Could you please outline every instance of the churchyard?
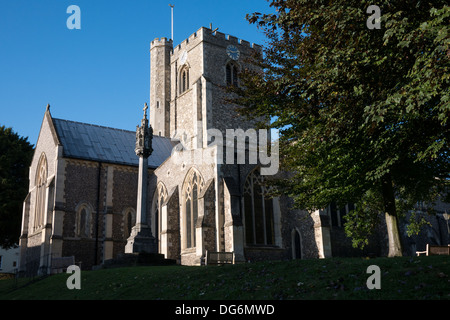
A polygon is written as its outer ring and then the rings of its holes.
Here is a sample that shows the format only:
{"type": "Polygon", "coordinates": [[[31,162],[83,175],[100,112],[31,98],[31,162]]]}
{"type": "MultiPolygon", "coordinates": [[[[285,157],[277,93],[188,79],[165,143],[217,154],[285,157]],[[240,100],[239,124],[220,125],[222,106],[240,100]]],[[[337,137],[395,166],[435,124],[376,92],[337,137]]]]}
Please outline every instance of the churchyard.
{"type": "Polygon", "coordinates": [[[300,299],[387,300],[397,299],[408,300],[450,300],[450,256],[421,256],[417,257],[376,258],[342,258],[271,261],[219,266],[146,266],[104,269],[93,271],[80,271],[80,289],[68,289],[67,283],[72,274],[64,273],[54,275],[27,285],[27,279],[18,279],[0,280],[0,300],[7,300],[95,300],[100,299],[113,300],[126,299],[165,300],[292,300],[300,299]],[[380,268],[378,275],[372,270],[380,268]]]}

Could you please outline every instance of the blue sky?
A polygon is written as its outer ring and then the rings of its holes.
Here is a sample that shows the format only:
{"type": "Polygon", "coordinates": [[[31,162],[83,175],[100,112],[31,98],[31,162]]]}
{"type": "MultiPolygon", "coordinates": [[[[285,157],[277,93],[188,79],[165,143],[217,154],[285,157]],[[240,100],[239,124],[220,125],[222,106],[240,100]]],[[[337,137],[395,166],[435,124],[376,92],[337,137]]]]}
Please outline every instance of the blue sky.
{"type": "Polygon", "coordinates": [[[28,137],[29,143],[36,144],[46,105],[50,103],[52,117],[132,130],[139,124],[144,103],[149,101],[150,73],[149,45],[152,40],[158,37],[171,37],[171,13],[169,3],[174,4],[174,44],[176,45],[203,26],[208,27],[210,23],[221,32],[264,46],[266,40],[262,33],[245,19],[247,13],[273,11],[266,0],[76,0],[0,0],[0,124],[11,128],[21,136],[28,137]],[[81,11],[81,30],[68,30],[66,23],[71,14],[66,12],[69,5],[77,5],[81,11]]]}

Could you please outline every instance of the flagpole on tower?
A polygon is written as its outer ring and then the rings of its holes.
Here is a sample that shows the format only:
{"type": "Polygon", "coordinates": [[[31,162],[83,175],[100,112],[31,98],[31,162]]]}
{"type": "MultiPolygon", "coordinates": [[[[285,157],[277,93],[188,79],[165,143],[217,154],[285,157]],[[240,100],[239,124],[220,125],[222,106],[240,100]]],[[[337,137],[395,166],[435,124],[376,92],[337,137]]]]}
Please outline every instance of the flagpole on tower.
{"type": "Polygon", "coordinates": [[[170,4],[169,5],[171,8],[171,37],[172,41],[174,40],[173,29],[173,11],[174,5],[170,4]]]}

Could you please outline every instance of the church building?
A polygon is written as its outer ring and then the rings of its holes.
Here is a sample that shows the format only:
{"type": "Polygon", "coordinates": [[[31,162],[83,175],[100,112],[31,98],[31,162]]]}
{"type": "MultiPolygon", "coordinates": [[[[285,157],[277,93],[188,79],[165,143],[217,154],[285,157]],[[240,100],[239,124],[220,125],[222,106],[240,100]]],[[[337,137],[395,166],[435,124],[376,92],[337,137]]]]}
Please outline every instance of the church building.
{"type": "MultiPolygon", "coordinates": [[[[211,131],[225,138],[231,129],[246,131],[254,128],[254,123],[238,116],[233,106],[226,101],[225,86],[239,84],[238,73],[245,68],[251,68],[246,59],[255,51],[262,50],[258,45],[203,27],[175,47],[170,39],[158,38],[152,41],[150,47],[150,125],[153,131],[152,152],[148,159],[148,174],[146,218],[159,253],[184,265],[201,265],[207,251],[234,252],[236,263],[272,259],[322,258],[340,255],[383,254],[386,241],[384,237],[375,238],[365,252],[355,251],[344,235],[342,218],[351,208],[351,204],[341,208],[329,208],[312,213],[292,208],[293,200],[285,196],[273,198],[269,196],[270,188],[265,182],[273,176],[264,173],[267,163],[248,161],[250,146],[231,149],[211,138],[211,131]],[[236,161],[244,151],[247,161],[236,161]]],[[[136,132],[53,118],[48,107],[45,113],[30,170],[29,193],[24,202],[22,229],[20,240],[21,256],[21,269],[39,272],[48,267],[52,258],[74,256],[83,269],[89,269],[123,253],[136,222],[136,202],[138,191],[138,173],[139,157],[135,154],[136,132]]]]}

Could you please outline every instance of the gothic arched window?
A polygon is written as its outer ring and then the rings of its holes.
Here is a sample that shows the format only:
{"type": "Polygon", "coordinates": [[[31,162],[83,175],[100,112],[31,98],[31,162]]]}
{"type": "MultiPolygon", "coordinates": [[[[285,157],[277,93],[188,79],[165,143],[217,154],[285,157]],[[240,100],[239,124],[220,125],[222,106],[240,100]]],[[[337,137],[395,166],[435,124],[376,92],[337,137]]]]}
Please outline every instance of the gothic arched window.
{"type": "Polygon", "coordinates": [[[180,94],[188,90],[189,88],[189,70],[187,66],[183,67],[180,73],[180,81],[179,92],[180,94]]]}
{"type": "Polygon", "coordinates": [[[124,220],[124,235],[125,239],[129,238],[131,234],[132,229],[135,225],[136,221],[136,213],[134,209],[132,208],[127,208],[124,212],[124,216],[123,214],[124,220]]]}
{"type": "Polygon", "coordinates": [[[91,208],[88,204],[84,203],[80,205],[79,204],[76,214],[76,235],[79,237],[83,238],[87,238],[91,237],[91,222],[92,210],[91,208]]]}
{"type": "Polygon", "coordinates": [[[43,226],[44,224],[46,204],[45,198],[46,196],[46,187],[48,171],[47,170],[47,161],[46,157],[44,153],[42,153],[38,164],[35,182],[36,188],[35,214],[34,219],[34,230],[35,230],[43,226]]]}
{"type": "Polygon", "coordinates": [[[227,85],[231,85],[236,86],[238,85],[238,68],[235,63],[234,63],[231,62],[226,65],[226,81],[227,85]]]}
{"type": "Polygon", "coordinates": [[[158,240],[160,238],[161,230],[161,221],[162,207],[166,200],[167,200],[168,196],[167,190],[163,183],[160,182],[158,185],[153,197],[153,202],[154,232],[155,236],[158,240]]]}
{"type": "Polygon", "coordinates": [[[246,245],[275,245],[274,230],[274,222],[273,199],[268,197],[269,188],[264,185],[264,180],[257,169],[250,174],[247,179],[244,186],[244,215],[245,231],[246,245]]]}
{"type": "Polygon", "coordinates": [[[198,198],[204,185],[203,179],[201,177],[195,170],[191,170],[188,174],[184,184],[183,190],[184,212],[184,221],[183,225],[184,229],[184,235],[183,240],[184,248],[190,248],[195,247],[196,239],[196,224],[198,216],[198,198]]]}

